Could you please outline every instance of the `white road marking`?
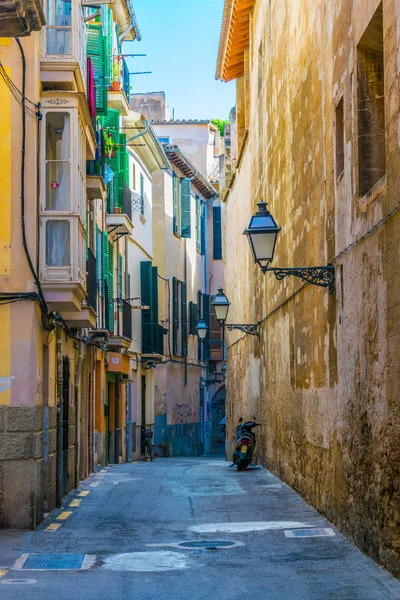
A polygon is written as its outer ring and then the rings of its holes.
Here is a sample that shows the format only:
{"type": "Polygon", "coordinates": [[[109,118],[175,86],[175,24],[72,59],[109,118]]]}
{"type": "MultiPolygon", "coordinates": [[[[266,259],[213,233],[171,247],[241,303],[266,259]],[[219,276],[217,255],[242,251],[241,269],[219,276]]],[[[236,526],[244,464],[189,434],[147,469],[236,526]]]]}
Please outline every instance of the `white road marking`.
{"type": "Polygon", "coordinates": [[[83,561],[81,568],[81,570],[85,570],[89,569],[95,564],[97,556],[95,555],[90,555],[86,554],[83,561]]]}
{"type": "Polygon", "coordinates": [[[104,562],[103,568],[118,571],[147,572],[164,572],[189,568],[191,566],[191,562],[185,554],[169,551],[140,552],[121,554],[107,558],[104,562]]]}
{"type": "Polygon", "coordinates": [[[263,489],[280,489],[284,486],[280,484],[271,484],[263,486],[263,489]]]}
{"type": "Polygon", "coordinates": [[[6,579],[1,581],[0,580],[0,584],[5,585],[32,585],[37,583],[37,579],[6,579]]]}
{"type": "Polygon", "coordinates": [[[261,521],[259,522],[250,522],[228,523],[219,523],[199,525],[190,527],[190,531],[201,533],[205,533],[226,532],[237,533],[255,531],[289,529],[302,528],[307,527],[309,528],[314,526],[312,524],[293,521],[261,521]]]}
{"type": "Polygon", "coordinates": [[[94,482],[90,484],[90,487],[97,487],[99,484],[99,482],[94,482]]]}

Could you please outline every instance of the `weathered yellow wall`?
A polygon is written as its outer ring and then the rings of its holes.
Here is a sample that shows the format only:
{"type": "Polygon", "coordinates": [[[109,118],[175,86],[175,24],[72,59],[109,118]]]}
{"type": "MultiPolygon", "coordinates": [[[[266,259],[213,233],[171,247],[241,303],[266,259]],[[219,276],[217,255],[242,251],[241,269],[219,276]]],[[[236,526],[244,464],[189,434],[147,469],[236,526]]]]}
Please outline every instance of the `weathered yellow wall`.
{"type": "Polygon", "coordinates": [[[271,273],[265,275],[251,261],[249,249],[242,233],[261,198],[266,200],[281,229],[273,266],[309,266],[325,264],[352,242],[368,231],[398,204],[400,158],[398,132],[399,91],[399,48],[400,6],[393,0],[383,1],[384,47],[385,58],[386,182],[381,193],[369,199],[357,197],[357,131],[356,45],[379,4],[377,0],[286,1],[272,4],[259,0],[253,13],[249,59],[249,139],[226,208],[226,292],[232,303],[230,321],[254,323],[270,315],[260,326],[260,340],[235,333],[228,334],[228,419],[231,441],[238,417],[248,417],[256,409],[263,424],[258,446],[258,458],[330,518],[365,551],[398,575],[400,571],[398,517],[400,509],[399,444],[400,411],[397,394],[400,387],[400,210],[364,241],[341,256],[335,263],[337,292],[330,297],[327,290],[309,285],[292,297],[303,284],[295,277],[278,282],[271,273]],[[335,106],[343,92],[345,121],[345,168],[342,177],[335,177],[335,106]]]}

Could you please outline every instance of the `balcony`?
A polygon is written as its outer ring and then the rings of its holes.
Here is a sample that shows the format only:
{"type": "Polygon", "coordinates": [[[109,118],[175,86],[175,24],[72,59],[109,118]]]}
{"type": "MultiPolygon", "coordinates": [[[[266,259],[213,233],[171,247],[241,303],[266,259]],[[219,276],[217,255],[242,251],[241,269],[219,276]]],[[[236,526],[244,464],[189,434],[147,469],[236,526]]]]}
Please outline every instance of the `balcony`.
{"type": "Polygon", "coordinates": [[[113,210],[112,215],[111,213],[106,215],[106,225],[109,234],[114,232],[117,236],[118,234],[125,235],[132,235],[134,227],[132,223],[132,195],[129,187],[123,180],[123,205],[121,206],[115,205],[113,208],[112,203],[109,203],[108,210],[113,210]]]}
{"type": "Polygon", "coordinates": [[[47,23],[42,31],[41,48],[41,81],[44,89],[85,92],[86,66],[86,30],[82,15],[80,3],[76,2],[69,3],[65,2],[57,4],[49,0],[45,0],[44,5],[47,23]]]}
{"type": "Polygon", "coordinates": [[[115,347],[128,349],[131,345],[132,337],[132,307],[130,303],[121,299],[117,299],[116,302],[118,308],[117,315],[116,331],[114,333],[109,339],[109,345],[115,347]]]}
{"type": "Polygon", "coordinates": [[[0,37],[18,37],[29,36],[32,31],[40,31],[45,24],[45,19],[41,0],[3,0],[0,4],[0,37]]]}

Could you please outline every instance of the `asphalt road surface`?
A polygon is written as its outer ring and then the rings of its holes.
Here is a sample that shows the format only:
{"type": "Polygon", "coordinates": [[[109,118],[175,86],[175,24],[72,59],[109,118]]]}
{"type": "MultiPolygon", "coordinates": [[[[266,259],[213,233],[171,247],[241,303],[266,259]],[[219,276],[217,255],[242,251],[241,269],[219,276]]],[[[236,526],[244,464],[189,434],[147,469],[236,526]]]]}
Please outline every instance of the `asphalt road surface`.
{"type": "Polygon", "coordinates": [[[94,474],[64,500],[62,509],[53,511],[35,532],[0,531],[0,600],[203,600],[241,600],[245,598],[268,600],[400,600],[400,583],[359,551],[285,484],[260,467],[239,473],[222,459],[188,458],[184,459],[158,459],[154,462],[115,465],[94,474]]]}

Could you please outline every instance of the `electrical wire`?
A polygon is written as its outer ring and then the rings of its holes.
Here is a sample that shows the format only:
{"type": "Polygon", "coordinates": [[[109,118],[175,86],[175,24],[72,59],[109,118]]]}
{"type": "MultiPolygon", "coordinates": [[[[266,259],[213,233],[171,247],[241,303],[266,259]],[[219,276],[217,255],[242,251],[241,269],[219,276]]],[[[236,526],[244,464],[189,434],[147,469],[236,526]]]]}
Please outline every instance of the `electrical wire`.
{"type": "Polygon", "coordinates": [[[40,103],[36,103],[24,97],[24,95],[14,83],[8,75],[2,62],[0,60],[0,76],[16,101],[23,108],[25,113],[29,116],[33,118],[41,118],[40,107],[40,103]],[[26,106],[26,103],[30,104],[33,108],[26,106]]]}

